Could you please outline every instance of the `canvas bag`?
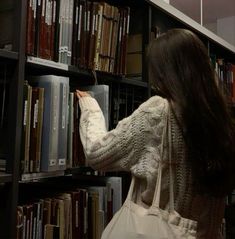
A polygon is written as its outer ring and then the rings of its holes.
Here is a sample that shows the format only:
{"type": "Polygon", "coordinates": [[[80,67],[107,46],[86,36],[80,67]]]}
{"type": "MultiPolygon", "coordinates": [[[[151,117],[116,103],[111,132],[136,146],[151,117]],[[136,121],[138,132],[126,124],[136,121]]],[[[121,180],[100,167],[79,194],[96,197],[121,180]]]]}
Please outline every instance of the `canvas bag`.
{"type": "Polygon", "coordinates": [[[170,182],[169,189],[170,195],[169,208],[168,210],[164,210],[159,207],[160,203],[161,182],[162,174],[162,163],[159,163],[157,180],[153,200],[152,205],[147,209],[137,204],[131,200],[136,179],[133,176],[127,197],[123,205],[120,209],[114,216],[103,232],[101,239],[187,239],[196,239],[196,234],[197,222],[180,216],[174,209],[174,203],[173,180],[171,162],[171,136],[170,113],[170,107],[169,105],[166,121],[166,126],[164,129],[162,140],[161,154],[161,158],[163,158],[163,143],[168,139],[169,159],[170,182]]]}

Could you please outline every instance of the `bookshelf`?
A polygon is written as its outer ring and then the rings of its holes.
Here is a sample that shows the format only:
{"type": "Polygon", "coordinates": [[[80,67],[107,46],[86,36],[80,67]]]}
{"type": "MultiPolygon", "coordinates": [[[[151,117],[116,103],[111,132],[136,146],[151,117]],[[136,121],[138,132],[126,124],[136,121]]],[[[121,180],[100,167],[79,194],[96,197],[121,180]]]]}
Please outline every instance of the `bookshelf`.
{"type": "MultiPolygon", "coordinates": [[[[144,55],[145,48],[150,40],[152,27],[159,26],[162,32],[170,28],[177,27],[189,28],[197,34],[208,47],[208,54],[215,54],[219,58],[224,58],[235,65],[235,47],[205,28],[170,5],[161,0],[142,0],[137,3],[133,0],[125,1],[106,1],[111,4],[126,6],[130,7],[130,34],[142,34],[142,74],[135,77],[128,76],[124,74],[114,74],[97,70],[95,80],[92,70],[82,67],[40,58],[33,56],[26,56],[26,43],[27,15],[27,0],[20,0],[15,2],[13,13],[15,18],[15,27],[12,42],[12,51],[0,49],[0,62],[5,62],[8,66],[8,79],[7,83],[9,87],[8,123],[6,139],[8,146],[6,154],[7,163],[5,172],[0,172],[0,191],[1,195],[0,216],[0,238],[16,238],[16,210],[20,200],[24,193],[24,188],[29,186],[33,187],[39,184],[53,181],[52,185],[57,187],[62,181],[64,186],[76,183],[84,177],[84,181],[101,182],[104,184],[104,178],[93,175],[94,172],[89,168],[84,167],[72,168],[65,170],[53,172],[28,173],[20,174],[22,132],[23,108],[23,90],[24,80],[30,75],[34,75],[51,74],[59,76],[66,76],[70,78],[70,85],[71,89],[90,84],[94,84],[96,79],[98,84],[108,84],[111,90],[112,98],[110,102],[115,98],[120,105],[122,101],[122,95],[131,102],[130,110],[125,109],[125,113],[121,114],[116,118],[112,115],[111,120],[116,120],[126,116],[137,107],[137,105],[146,99],[151,95],[148,81],[147,72],[144,55]],[[137,96],[136,103],[133,103],[133,98],[137,96]],[[81,176],[84,173],[89,175],[81,176]]],[[[123,191],[127,192],[128,185],[123,182],[123,191]]],[[[117,123],[112,123],[113,128],[117,123]]],[[[126,179],[126,174],[121,176],[126,179]]],[[[112,114],[115,109],[111,109],[112,114]]]]}

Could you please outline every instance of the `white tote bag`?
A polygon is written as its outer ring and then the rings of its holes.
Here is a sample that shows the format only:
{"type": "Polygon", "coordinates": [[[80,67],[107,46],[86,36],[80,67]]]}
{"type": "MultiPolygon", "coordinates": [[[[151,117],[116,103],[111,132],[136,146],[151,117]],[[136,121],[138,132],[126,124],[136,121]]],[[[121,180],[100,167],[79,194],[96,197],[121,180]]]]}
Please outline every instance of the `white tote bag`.
{"type": "MultiPolygon", "coordinates": [[[[167,134],[168,133],[170,176],[170,196],[169,209],[167,210],[160,209],[159,205],[160,203],[161,182],[162,174],[162,163],[159,164],[157,181],[154,195],[152,205],[147,209],[139,205],[132,201],[132,197],[135,181],[135,177],[133,177],[127,197],[122,207],[114,216],[103,232],[101,239],[187,239],[196,239],[196,232],[197,222],[192,220],[181,217],[174,209],[174,203],[173,182],[171,162],[171,136],[170,115],[169,111],[167,118],[167,124],[164,130],[162,142],[162,147],[167,134]]],[[[163,154],[163,146],[161,152],[161,157],[163,154]]]]}

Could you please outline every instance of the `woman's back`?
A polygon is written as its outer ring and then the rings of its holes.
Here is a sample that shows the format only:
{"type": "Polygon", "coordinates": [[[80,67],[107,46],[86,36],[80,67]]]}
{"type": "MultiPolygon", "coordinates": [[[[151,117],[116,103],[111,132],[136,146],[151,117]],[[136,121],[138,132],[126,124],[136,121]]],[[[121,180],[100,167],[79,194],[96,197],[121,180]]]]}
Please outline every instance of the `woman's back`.
{"type": "MultiPolygon", "coordinates": [[[[197,238],[204,239],[221,239],[220,230],[224,214],[225,198],[223,197],[213,197],[208,194],[202,194],[198,193],[194,185],[190,161],[188,157],[187,149],[181,129],[173,113],[171,113],[171,129],[172,151],[173,181],[174,179],[174,197],[175,209],[182,217],[191,219],[198,222],[197,238]]],[[[136,203],[147,207],[151,205],[155,188],[155,183],[157,179],[157,174],[152,173],[157,170],[158,164],[153,165],[149,159],[149,165],[145,164],[145,170],[131,170],[133,175],[138,179],[138,187],[136,190],[136,203]]],[[[166,209],[169,207],[169,154],[169,147],[165,145],[162,176],[161,196],[160,207],[166,209]]],[[[162,115],[167,114],[169,105],[164,98],[158,98],[159,101],[163,101],[167,106],[162,108],[162,115]]],[[[163,134],[162,127],[157,126],[156,128],[152,125],[152,131],[158,134],[163,134]]],[[[157,125],[164,125],[165,116],[157,125]]],[[[141,168],[141,161],[132,168],[141,168]]],[[[150,147],[151,143],[150,141],[146,147],[150,147]]],[[[176,113],[180,119],[180,115],[176,112],[176,113]]],[[[159,148],[161,145],[155,145],[159,148]]]]}
{"type": "MultiPolygon", "coordinates": [[[[192,219],[198,222],[197,238],[210,239],[215,239],[220,238],[220,229],[224,215],[225,197],[213,197],[207,194],[199,194],[194,186],[193,181],[194,181],[190,164],[190,159],[188,155],[182,131],[177,123],[175,116],[171,114],[172,149],[172,153],[174,178],[175,210],[182,216],[186,218],[192,219]]],[[[163,170],[163,181],[166,185],[162,185],[162,189],[166,191],[162,195],[166,196],[169,195],[167,188],[169,188],[166,178],[169,178],[169,170],[165,169],[165,174],[163,170]]],[[[164,208],[167,204],[167,201],[162,201],[164,208]]]]}

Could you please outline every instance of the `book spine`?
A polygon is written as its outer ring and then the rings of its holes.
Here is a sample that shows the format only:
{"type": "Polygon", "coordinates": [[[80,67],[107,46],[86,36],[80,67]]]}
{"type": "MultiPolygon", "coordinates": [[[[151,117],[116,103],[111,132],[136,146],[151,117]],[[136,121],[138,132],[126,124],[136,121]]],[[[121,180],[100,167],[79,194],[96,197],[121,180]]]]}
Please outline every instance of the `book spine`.
{"type": "Polygon", "coordinates": [[[98,14],[98,20],[97,35],[95,51],[94,68],[94,70],[100,70],[100,67],[101,69],[99,62],[100,64],[99,57],[101,49],[101,39],[102,29],[103,13],[103,5],[100,3],[99,2],[98,9],[99,7],[98,14]]]}

